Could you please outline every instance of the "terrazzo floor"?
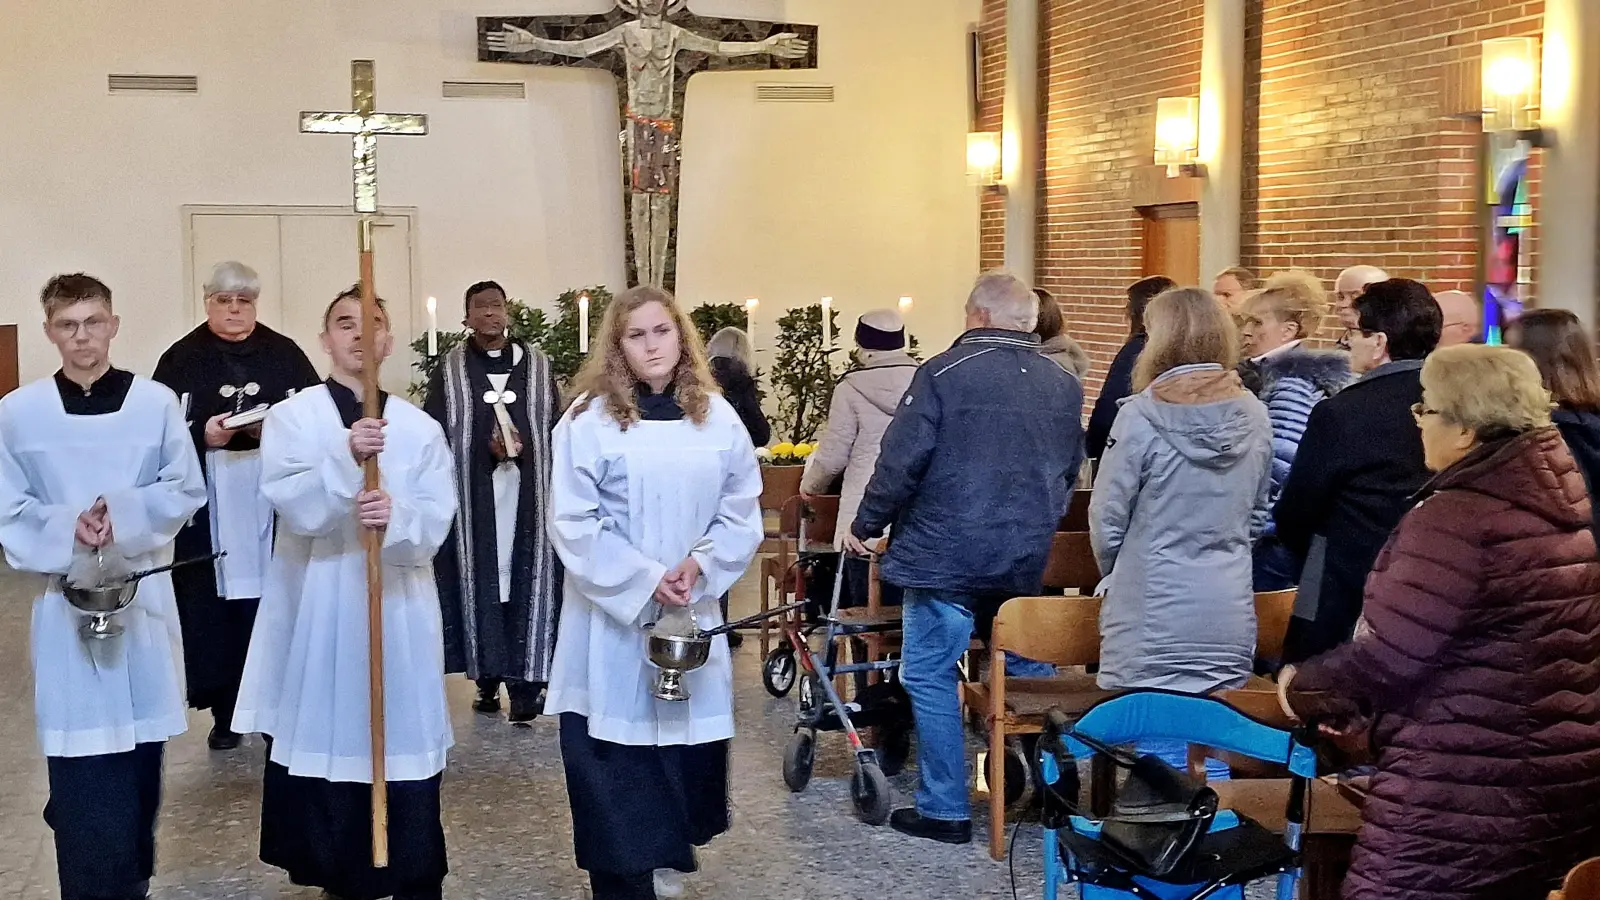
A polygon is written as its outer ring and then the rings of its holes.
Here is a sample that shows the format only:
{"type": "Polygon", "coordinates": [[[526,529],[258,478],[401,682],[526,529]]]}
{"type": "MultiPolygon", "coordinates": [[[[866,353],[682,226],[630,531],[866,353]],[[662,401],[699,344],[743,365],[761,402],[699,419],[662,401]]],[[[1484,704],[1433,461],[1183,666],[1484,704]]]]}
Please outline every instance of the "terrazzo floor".
{"type": "MultiPolygon", "coordinates": [[[[769,698],[760,683],[758,651],[753,641],[734,654],[739,733],[732,752],[733,829],[701,853],[701,872],[688,878],[688,900],[897,900],[915,898],[1011,898],[1014,890],[1007,864],[990,862],[978,834],[972,845],[955,847],[907,838],[888,829],[863,826],[853,817],[848,790],[850,763],[841,734],[821,737],[815,777],[805,793],[791,794],[780,779],[781,750],[791,734],[794,701],[769,698]]],[[[587,879],[574,865],[555,720],[542,717],[531,730],[511,728],[500,718],[471,713],[472,686],[462,678],[450,679],[457,742],[443,784],[443,806],[451,869],[443,894],[451,900],[511,900],[515,898],[587,898],[587,879]]],[[[319,892],[290,885],[284,875],[255,859],[263,744],[255,737],[234,753],[213,753],[204,745],[210,717],[194,715],[189,732],[171,741],[166,752],[165,801],[160,820],[158,872],[150,890],[153,900],[314,899],[319,892]]],[[[55,861],[50,834],[40,816],[46,797],[45,767],[33,734],[28,639],[33,579],[5,571],[0,574],[0,714],[6,724],[0,733],[0,850],[0,900],[57,900],[55,861]]],[[[1038,827],[1024,826],[1014,843],[1016,897],[1040,897],[1038,827]]],[[[908,804],[915,785],[915,768],[893,779],[898,805],[908,804]]],[[[734,612],[755,609],[753,578],[734,592],[734,612]]]]}

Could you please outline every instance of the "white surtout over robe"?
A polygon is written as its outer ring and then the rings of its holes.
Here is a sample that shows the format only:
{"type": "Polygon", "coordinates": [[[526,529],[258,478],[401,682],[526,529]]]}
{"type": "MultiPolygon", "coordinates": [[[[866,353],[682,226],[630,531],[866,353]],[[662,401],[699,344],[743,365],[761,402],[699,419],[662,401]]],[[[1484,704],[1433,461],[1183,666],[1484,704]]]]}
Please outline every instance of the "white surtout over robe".
{"type": "MultiPolygon", "coordinates": [[[[120,411],[98,415],[68,416],[52,377],[32,382],[0,400],[0,541],[13,568],[54,576],[67,573],[76,548],[75,530],[77,517],[104,496],[113,528],[113,552],[125,556],[134,571],[171,563],[175,534],[206,501],[206,488],[175,394],[157,383],[136,376],[120,411]]],[[[140,580],[133,603],[113,620],[126,631],[91,648],[77,632],[85,616],[66,603],[53,576],[34,603],[31,638],[38,737],[46,756],[83,757],[132,751],[136,744],[163,741],[186,730],[182,646],[170,575],[163,573],[140,580]]]]}
{"type": "MultiPolygon", "coordinates": [[[[371,782],[365,556],[353,500],[362,488],[362,471],[348,449],[349,434],[325,385],[309,389],[275,406],[265,424],[262,448],[262,490],[280,516],[276,545],[250,646],[234,719],[235,731],[273,736],[271,759],[294,775],[340,782],[371,782]]],[[[453,740],[445,698],[441,616],[431,563],[452,525],[456,509],[452,458],[439,425],[415,406],[390,396],[384,409],[386,449],[379,457],[383,488],[392,500],[392,518],[383,543],[383,611],[387,781],[421,781],[441,772],[453,740]]]]}
{"type": "Polygon", "coordinates": [[[651,693],[656,670],[646,659],[646,632],[641,627],[658,616],[653,594],[665,572],[693,553],[703,572],[694,589],[692,610],[702,629],[722,624],[717,600],[746,572],[764,536],[759,504],[761,477],[750,440],[734,409],[715,394],[704,426],[690,420],[637,422],[624,432],[598,402],[576,417],[565,415],[554,432],[551,510],[552,539],[565,567],[564,597],[546,707],[551,713],[572,712],[587,717],[590,736],[609,743],[659,746],[709,743],[734,736],[731,663],[725,637],[715,638],[707,665],[684,676],[689,701],[659,701],[651,693]]]}

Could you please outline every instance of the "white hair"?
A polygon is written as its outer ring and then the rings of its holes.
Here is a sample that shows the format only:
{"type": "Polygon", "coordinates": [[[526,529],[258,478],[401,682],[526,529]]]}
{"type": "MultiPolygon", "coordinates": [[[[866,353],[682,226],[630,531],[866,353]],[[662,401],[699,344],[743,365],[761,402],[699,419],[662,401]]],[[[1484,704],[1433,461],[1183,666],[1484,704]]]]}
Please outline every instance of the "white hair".
{"type": "Polygon", "coordinates": [[[204,295],[208,297],[218,294],[234,294],[247,295],[253,298],[260,297],[261,283],[258,273],[250,267],[237,261],[226,261],[216,265],[204,286],[204,295]]]}
{"type": "Polygon", "coordinates": [[[753,373],[754,371],[753,348],[747,333],[736,327],[730,326],[719,329],[707,343],[706,352],[708,359],[722,357],[737,360],[753,373]]]}
{"type": "Polygon", "coordinates": [[[1040,301],[1027,285],[1015,276],[1005,271],[996,270],[985,273],[979,277],[967,301],[967,310],[984,310],[989,313],[990,327],[1032,333],[1037,323],[1040,301]]]}
{"type": "Polygon", "coordinates": [[[1341,271],[1335,281],[1335,291],[1355,291],[1363,289],[1369,285],[1388,280],[1390,276],[1386,271],[1375,266],[1363,264],[1349,267],[1341,271]]]}

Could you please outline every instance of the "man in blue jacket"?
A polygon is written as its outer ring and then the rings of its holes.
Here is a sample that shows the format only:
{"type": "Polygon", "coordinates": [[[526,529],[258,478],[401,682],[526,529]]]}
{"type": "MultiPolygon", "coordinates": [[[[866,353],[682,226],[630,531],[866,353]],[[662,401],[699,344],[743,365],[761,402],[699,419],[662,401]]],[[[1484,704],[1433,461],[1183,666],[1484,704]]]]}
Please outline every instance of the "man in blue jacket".
{"type": "Polygon", "coordinates": [[[956,665],[972,639],[975,606],[1039,592],[1053,536],[1065,512],[1083,456],[1082,389],[1078,380],[1040,352],[1036,334],[1037,301],[1027,286],[1010,274],[991,272],[980,277],[966,304],[966,331],[948,351],[928,361],[918,371],[882,441],[880,457],[844,546],[858,554],[893,525],[893,540],[882,567],[883,579],[905,589],[902,681],[911,699],[917,729],[920,781],[915,808],[895,810],[890,825],[903,833],[950,843],[970,842],[971,826],[956,665]]]}

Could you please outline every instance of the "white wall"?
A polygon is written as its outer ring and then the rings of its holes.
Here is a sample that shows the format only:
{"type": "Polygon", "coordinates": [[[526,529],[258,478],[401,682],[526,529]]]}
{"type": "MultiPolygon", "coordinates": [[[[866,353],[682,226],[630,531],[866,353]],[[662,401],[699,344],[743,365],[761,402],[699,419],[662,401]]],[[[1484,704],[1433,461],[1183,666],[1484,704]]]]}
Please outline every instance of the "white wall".
{"type": "MultiPolygon", "coordinates": [[[[600,12],[608,0],[270,0],[170,0],[144,4],[56,0],[6,4],[0,50],[0,321],[21,323],[23,379],[48,374],[57,361],[36,330],[38,289],[53,272],[86,270],[111,283],[125,324],[115,354],[121,364],[147,373],[162,349],[192,325],[184,292],[179,206],[196,203],[325,205],[349,203],[348,140],[297,133],[300,109],[347,109],[349,59],[376,58],[380,110],[429,113],[431,136],[380,141],[382,201],[420,209],[418,295],[436,294],[449,322],[462,288],[479,278],[496,277],[515,295],[543,304],[569,286],[621,283],[623,247],[615,91],[607,73],[475,63],[475,16],[600,12]],[[198,74],[199,96],[108,95],[107,73],[198,74]],[[527,80],[527,102],[442,100],[439,83],[446,79],[527,80]]],[[[820,72],[706,74],[695,78],[689,91],[680,238],[680,293],[690,306],[760,296],[767,324],[779,309],[831,294],[845,315],[914,295],[913,330],[931,347],[959,330],[959,306],[976,268],[977,197],[962,176],[967,113],[965,32],[978,13],[978,0],[698,0],[701,14],[785,19],[822,26],[820,72]],[[832,104],[755,104],[753,84],[764,79],[833,83],[839,100],[832,104]]]]}

